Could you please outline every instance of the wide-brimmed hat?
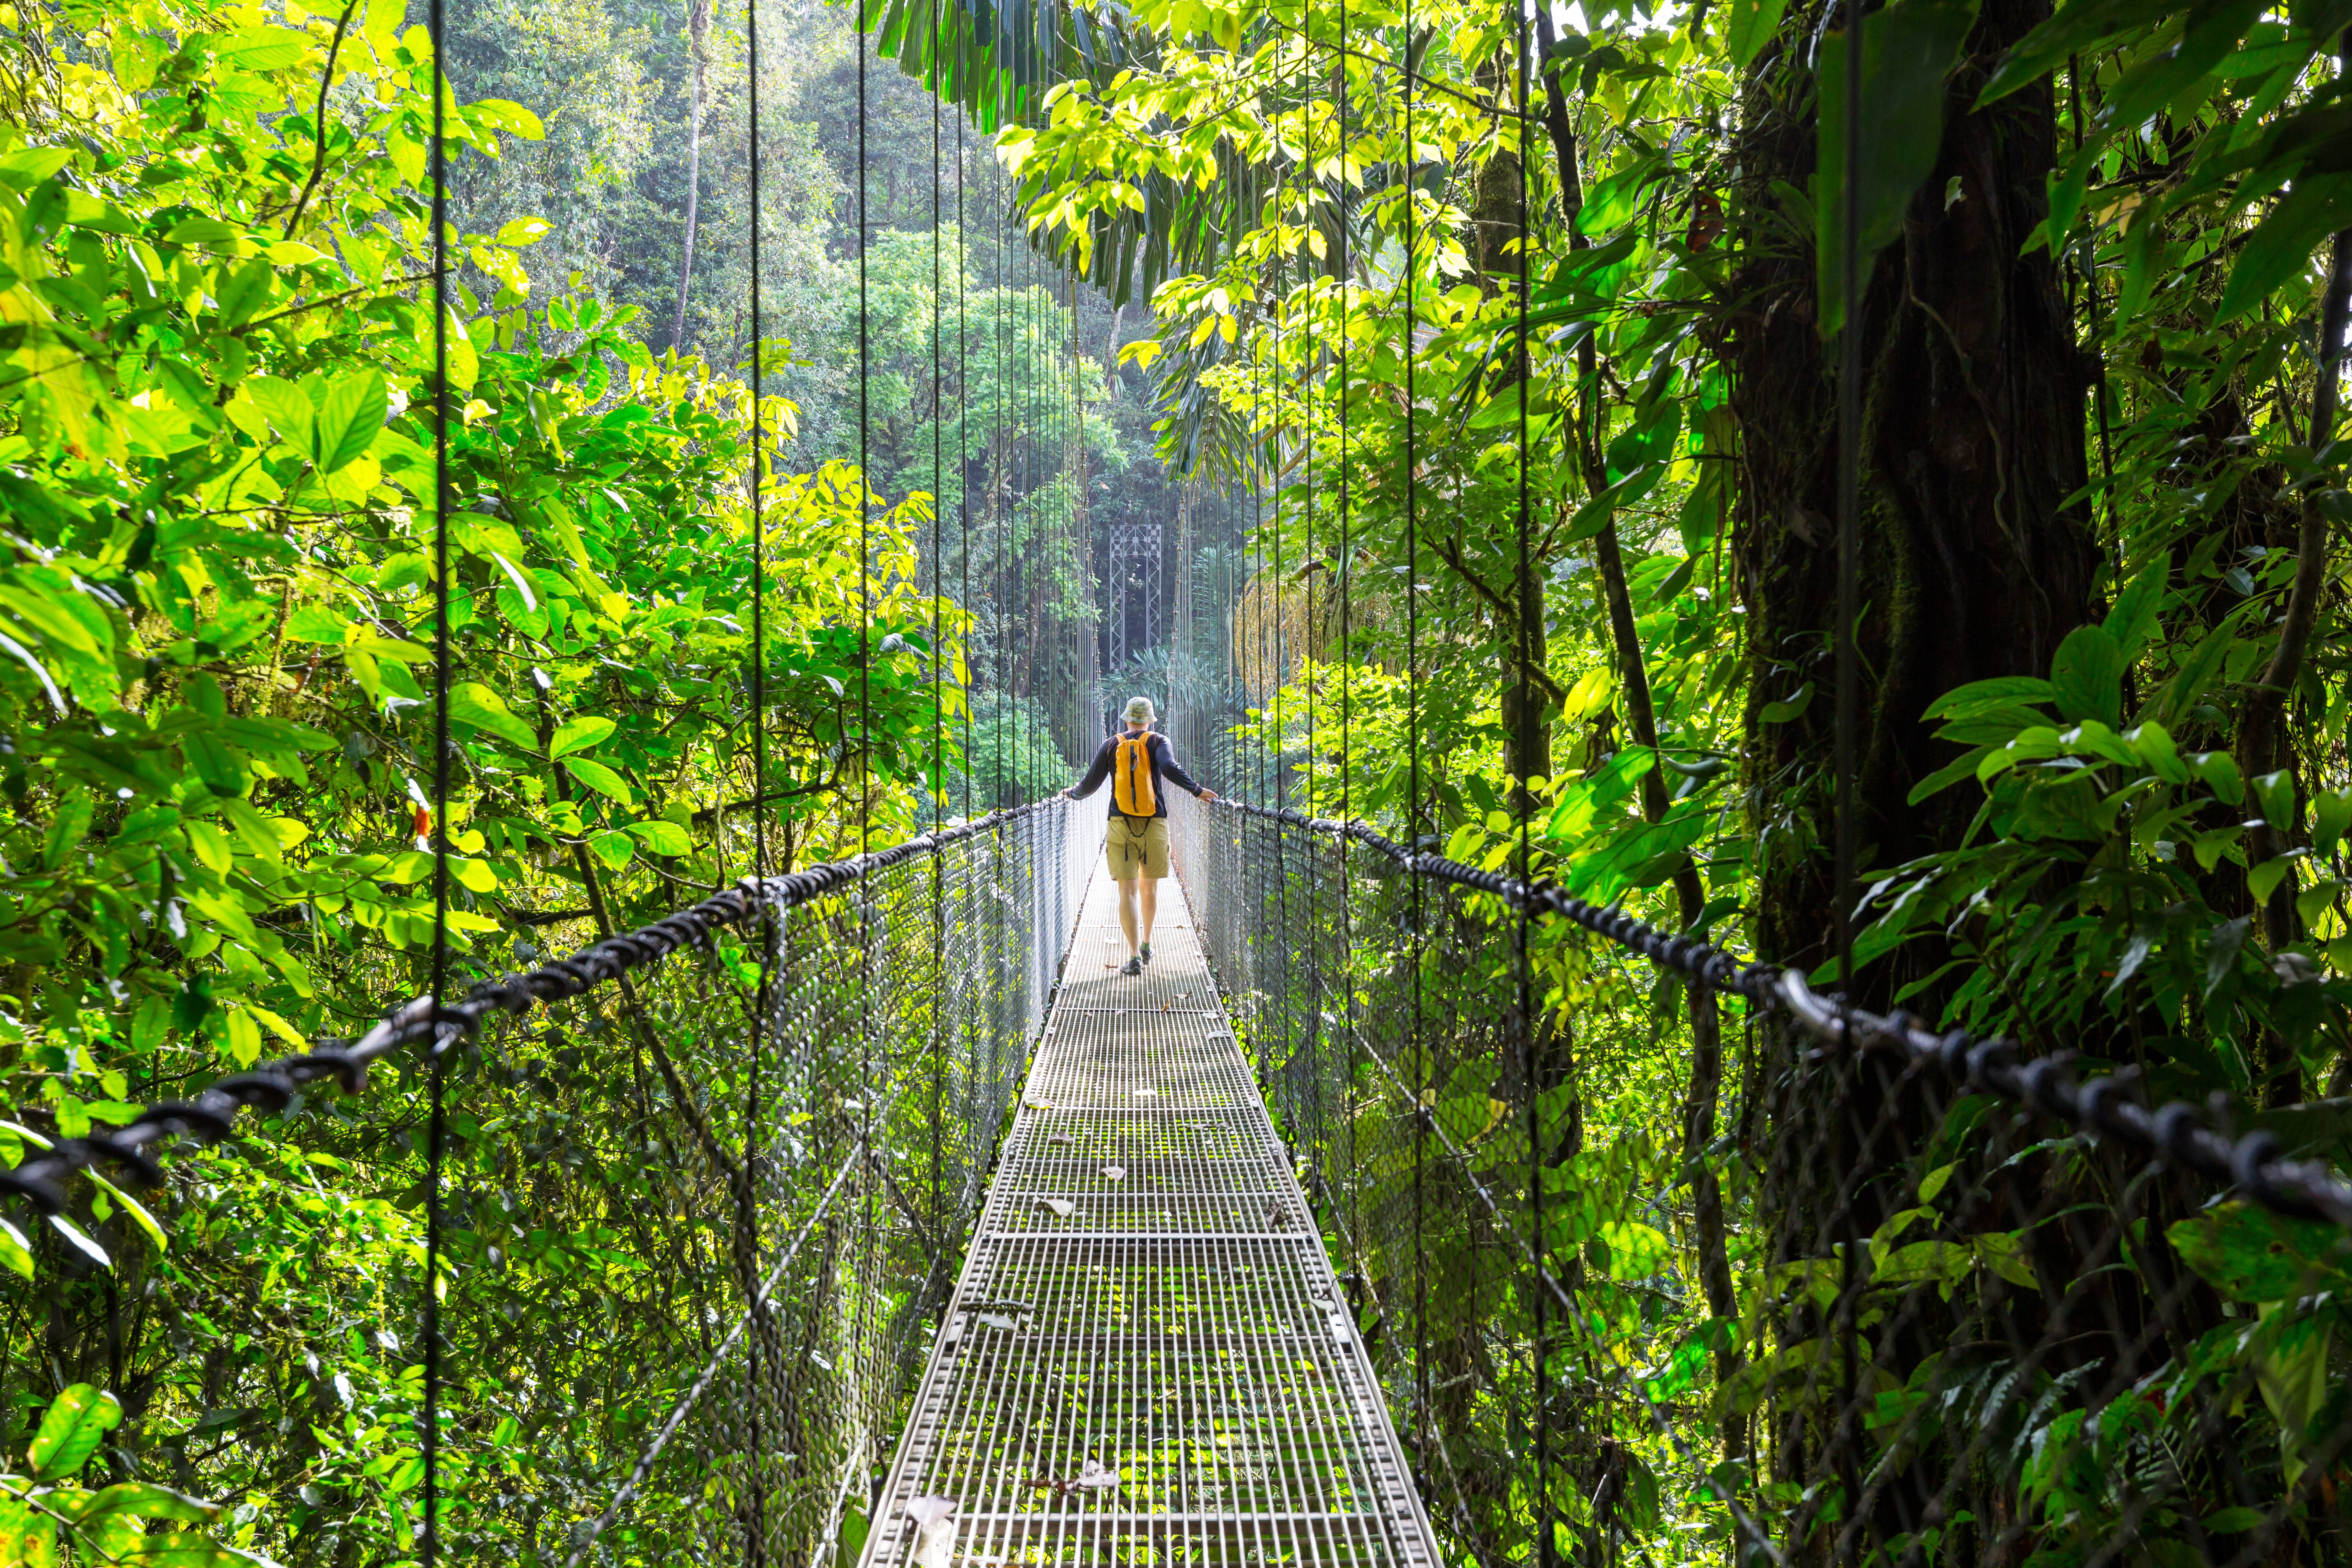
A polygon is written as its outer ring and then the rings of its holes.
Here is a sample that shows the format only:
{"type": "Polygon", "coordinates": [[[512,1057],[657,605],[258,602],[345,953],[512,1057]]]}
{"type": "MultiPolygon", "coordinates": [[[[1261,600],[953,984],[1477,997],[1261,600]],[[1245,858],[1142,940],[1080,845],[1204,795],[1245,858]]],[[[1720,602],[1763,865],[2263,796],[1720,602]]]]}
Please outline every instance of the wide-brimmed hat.
{"type": "Polygon", "coordinates": [[[1153,703],[1148,697],[1139,695],[1131,698],[1125,706],[1124,718],[1129,723],[1147,724],[1152,722],[1157,717],[1153,703]]]}

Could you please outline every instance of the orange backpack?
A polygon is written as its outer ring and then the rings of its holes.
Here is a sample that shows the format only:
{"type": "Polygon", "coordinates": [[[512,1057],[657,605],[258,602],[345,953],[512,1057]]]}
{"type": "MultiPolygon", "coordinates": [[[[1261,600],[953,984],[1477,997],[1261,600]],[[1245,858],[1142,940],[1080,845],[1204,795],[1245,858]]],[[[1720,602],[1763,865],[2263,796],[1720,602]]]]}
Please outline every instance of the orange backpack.
{"type": "Polygon", "coordinates": [[[1118,740],[1114,769],[1114,790],[1116,805],[1121,814],[1132,817],[1150,817],[1157,815],[1154,773],[1149,745],[1152,731],[1147,731],[1118,740]]]}

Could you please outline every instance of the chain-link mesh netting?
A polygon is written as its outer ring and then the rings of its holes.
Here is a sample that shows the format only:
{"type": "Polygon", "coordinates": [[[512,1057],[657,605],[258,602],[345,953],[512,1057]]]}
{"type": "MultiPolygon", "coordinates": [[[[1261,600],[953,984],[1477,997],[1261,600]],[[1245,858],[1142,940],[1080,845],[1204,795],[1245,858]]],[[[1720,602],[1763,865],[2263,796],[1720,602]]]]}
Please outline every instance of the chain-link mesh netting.
{"type": "MultiPolygon", "coordinates": [[[[446,1562],[812,1563],[850,1552],[954,1272],[1097,857],[1101,813],[1049,801],[854,861],[768,880],[748,900],[731,893],[563,963],[478,987],[443,1025],[446,1128],[442,1189],[356,1198],[316,1187],[315,1210],[437,1201],[442,1228],[439,1538],[446,1562]]],[[[227,1151],[167,1162],[170,1177],[223,1213],[174,1237],[173,1268],[152,1275],[142,1310],[202,1329],[209,1357],[170,1362],[183,1333],[146,1337],[164,1363],[122,1369],[151,1432],[187,1428],[174,1481],[193,1491],[218,1490],[216,1467],[299,1476],[320,1520],[364,1460],[380,1467],[404,1539],[418,1523],[416,1279],[321,1276],[305,1285],[386,1377],[383,1391],[314,1375],[318,1420],[310,1429],[255,1427],[239,1415],[302,1369],[266,1352],[284,1335],[256,1305],[269,1293],[235,1251],[236,1183],[302,1179],[299,1169],[247,1172],[227,1151]]],[[[430,1012],[412,1007],[361,1043],[262,1069],[5,1174],[19,1196],[72,1202],[77,1167],[126,1169],[190,1132],[226,1131],[242,1104],[285,1111],[306,1080],[415,1070],[430,1012]]],[[[278,1130],[331,1170],[341,1145],[332,1111],[278,1130]]],[[[290,1545],[335,1563],[337,1529],[325,1525],[290,1545]]]]}
{"type": "MultiPolygon", "coordinates": [[[[2006,1045],[1839,1011],[1788,977],[1486,874],[1294,816],[1176,803],[1177,863],[1212,956],[1375,1354],[1433,1520],[1472,1561],[1767,1561],[1912,1563],[2303,1563],[2352,1560],[2344,1485],[2352,1401],[2339,1370],[2352,1267],[2342,1184],[2264,1130],[2207,1125],[2229,1108],[2143,1107],[2112,1063],[2020,1060],[2006,1045]],[[1700,1142],[1663,1189],[1637,1185],[1604,1128],[1585,1125],[1571,1029],[1541,1005],[1554,968],[1521,964],[1522,944],[1711,983],[1738,1045],[1718,1137],[1700,1142]],[[1700,1190],[1725,1205],[1710,1226],[1700,1190]]],[[[2270,1129],[2307,1129],[2324,1115],[2263,1117],[2270,1129]]]]}

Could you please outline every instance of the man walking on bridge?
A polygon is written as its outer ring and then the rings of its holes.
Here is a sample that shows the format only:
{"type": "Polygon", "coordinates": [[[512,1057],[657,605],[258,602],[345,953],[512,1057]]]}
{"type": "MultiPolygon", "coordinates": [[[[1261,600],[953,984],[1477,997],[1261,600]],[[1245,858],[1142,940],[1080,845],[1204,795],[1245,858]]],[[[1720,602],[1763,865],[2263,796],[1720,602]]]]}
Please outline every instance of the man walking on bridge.
{"type": "Polygon", "coordinates": [[[1125,733],[1106,738],[1081,782],[1060,795],[1072,800],[1090,795],[1108,776],[1115,779],[1106,837],[1106,854],[1110,874],[1118,883],[1119,921],[1131,954],[1120,973],[1138,975],[1150,958],[1157,882],[1168,874],[1170,856],[1164,780],[1207,802],[1218,797],[1196,783],[1176,763],[1168,739],[1150,729],[1157,716],[1150,699],[1138,695],[1124,708],[1125,733]]]}

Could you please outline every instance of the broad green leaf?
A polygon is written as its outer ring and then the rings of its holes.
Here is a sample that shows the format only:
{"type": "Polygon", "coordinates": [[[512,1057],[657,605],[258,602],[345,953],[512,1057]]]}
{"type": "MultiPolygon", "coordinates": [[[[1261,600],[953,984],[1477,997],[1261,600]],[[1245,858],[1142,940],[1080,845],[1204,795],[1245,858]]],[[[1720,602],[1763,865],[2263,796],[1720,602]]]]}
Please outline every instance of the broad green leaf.
{"type": "Polygon", "coordinates": [[[2173,1224],[2166,1232],[2168,1239],[2192,1269],[2232,1300],[2250,1302],[2283,1300],[2327,1289],[2341,1291],[2352,1285],[2345,1234],[2335,1226],[2278,1215],[2252,1204],[2233,1200],[2173,1224]]]}
{"type": "Polygon", "coordinates": [[[2295,815],[2295,786],[2292,773],[2283,770],[2255,776],[2250,782],[2259,807],[2265,820],[2272,828],[2284,833],[2292,826],[2295,815]]]}
{"type": "Polygon", "coordinates": [[[2032,704],[2054,700],[2057,693],[2050,682],[2035,677],[2002,677],[1969,683],[1950,690],[1931,703],[1922,714],[1926,719],[1953,714],[1982,706],[2011,703],[2032,704]]]}
{"type": "Polygon", "coordinates": [[[453,308],[445,313],[446,343],[449,384],[460,393],[470,393],[478,381],[479,366],[478,355],[463,321],[453,308]]]}
{"type": "Polygon", "coordinates": [[[688,855],[691,848],[691,842],[685,827],[661,818],[630,823],[626,828],[648,852],[667,857],[688,855]]]}
{"type": "Polygon", "coordinates": [[[388,395],[383,376],[370,370],[341,377],[330,386],[316,413],[314,460],[321,473],[334,473],[367,451],[383,424],[388,409],[388,395]]]}
{"type": "Polygon", "coordinates": [[[78,1474],[83,1464],[123,1417],[121,1405],[113,1394],[88,1384],[74,1384],[58,1394],[45,1413],[26,1454],[37,1481],[50,1482],[78,1474]]]}
{"type": "Polygon", "coordinates": [[[60,147],[24,147],[0,157],[0,184],[18,191],[26,191],[50,179],[71,160],[71,150],[60,147]]]}
{"type": "Polygon", "coordinates": [[[606,866],[616,870],[625,867],[635,856],[635,841],[627,832],[610,830],[591,837],[588,847],[606,866]]]}
{"type": "Polygon", "coordinates": [[[2246,878],[2249,894],[2257,905],[2266,904],[2281,881],[2289,878],[2294,868],[2294,859],[2279,855],[2251,868],[2246,878]]]}
{"type": "Polygon", "coordinates": [[[2121,723],[2121,684],[2126,660],[2115,639],[2100,627],[2078,626],[2061,644],[2053,658],[2051,680],[2062,715],[2077,720],[2097,720],[2113,729],[2121,723]]]}
{"type": "Polygon", "coordinates": [[[249,378],[243,385],[243,393],[259,407],[281,440],[307,457],[316,458],[316,412],[307,393],[298,384],[276,376],[259,375],[249,378]]]}
{"type": "Polygon", "coordinates": [[[2165,0],[2071,0],[2010,49],[1979,96],[1979,109],[2029,85],[2064,63],[2073,55],[2131,27],[2150,25],[2167,14],[2165,0]]]}
{"type": "Polygon", "coordinates": [[[1766,723],[1778,723],[1790,721],[1802,715],[1809,708],[1815,691],[1815,682],[1808,681],[1789,698],[1767,702],[1759,711],[1759,721],[1766,723]]]}
{"type": "Polygon", "coordinates": [[[634,796],[626,781],[616,771],[603,763],[583,757],[567,757],[560,764],[578,782],[626,805],[633,803],[634,796]]]}
{"type": "Polygon", "coordinates": [[[2189,760],[2190,770],[2223,804],[2235,806],[2244,798],[2243,781],[2233,757],[2226,752],[2194,753],[2189,760]]]}
{"type": "Polygon", "coordinates": [[[566,721],[556,729],[550,742],[548,754],[551,760],[595,746],[614,732],[615,726],[613,721],[598,716],[579,716],[566,721]]]}
{"type": "Polygon", "coordinates": [[[2226,321],[2244,313],[2279,291],[2298,276],[2319,266],[2322,243],[2336,230],[2352,226],[2352,174],[2335,173],[2306,174],[2265,216],[2243,243],[2216,310],[2216,321],[2226,321]]]}
{"type": "Polygon", "coordinates": [[[143,1568],[253,1568],[257,1564],[266,1564],[267,1560],[193,1531],[173,1531],[142,1538],[120,1562],[143,1568]]]}
{"type": "Polygon", "coordinates": [[[203,1523],[218,1518],[222,1507],[143,1480],[115,1483],[95,1492],[86,1492],[70,1504],[54,1503],[58,1512],[78,1524],[113,1515],[128,1515],[145,1520],[165,1520],[203,1523]]]}
{"type": "Polygon", "coordinates": [[[550,226],[544,219],[535,216],[524,216],[509,220],[500,227],[496,237],[499,244],[511,247],[520,247],[535,245],[551,232],[550,226]]]}
{"type": "Polygon", "coordinates": [[[2112,639],[2127,660],[2135,656],[2156,629],[2168,582],[2171,563],[2169,552],[2161,553],[2125,586],[2103,623],[2103,628],[2112,639]]]}
{"type": "Polygon", "coordinates": [[[2352,787],[2316,792],[2312,798],[2314,822],[2312,837],[2314,848],[2320,854],[2332,854],[2352,826],[2352,787]]]}
{"type": "Polygon", "coordinates": [[[1726,46],[1736,67],[1746,68],[1772,37],[1779,26],[1788,0],[1729,0],[1725,19],[1726,46]]]}
{"type": "Polygon", "coordinates": [[[537,737],[530,728],[510,712],[502,698],[479,682],[460,682],[450,692],[449,710],[451,718],[488,732],[517,746],[526,749],[536,749],[537,737]]]}
{"type": "Polygon", "coordinates": [[[145,1206],[97,1170],[91,1169],[85,1173],[93,1183],[111,1196],[114,1202],[125,1211],[154,1244],[159,1252],[168,1250],[168,1238],[161,1225],[145,1206]]]}
{"type": "Polygon", "coordinates": [[[72,1222],[60,1214],[47,1216],[51,1226],[65,1240],[94,1263],[102,1268],[111,1268],[111,1260],[105,1248],[72,1222]]]}
{"type": "Polygon", "coordinates": [[[28,1281],[34,1278],[35,1271],[30,1251],[30,1239],[13,1222],[0,1217],[0,1260],[28,1281]]]}
{"type": "Polygon", "coordinates": [[[247,26],[213,40],[215,57],[240,68],[257,72],[283,69],[300,64],[310,52],[310,41],[304,34],[276,26],[247,26]]]}
{"type": "MultiPolygon", "coordinates": [[[[1906,208],[1934,167],[1940,143],[1948,77],[1974,18],[1975,0],[1895,0],[1864,17],[1861,122],[1869,129],[1860,146],[1856,206],[1857,253],[1864,279],[1878,251],[1898,236],[1906,208]]],[[[1824,337],[1835,336],[1843,321],[1843,237],[1846,217],[1846,32],[1842,28],[1823,33],[1818,53],[1819,159],[1812,194],[1816,216],[1818,329],[1824,337]]]]}

